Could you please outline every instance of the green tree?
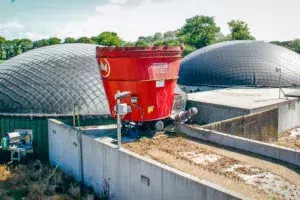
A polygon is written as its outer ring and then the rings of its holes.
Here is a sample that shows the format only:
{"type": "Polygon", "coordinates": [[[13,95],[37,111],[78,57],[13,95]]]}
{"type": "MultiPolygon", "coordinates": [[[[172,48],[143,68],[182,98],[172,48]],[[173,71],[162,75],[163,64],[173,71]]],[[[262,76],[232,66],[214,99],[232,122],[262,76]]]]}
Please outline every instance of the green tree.
{"type": "Polygon", "coordinates": [[[153,44],[153,46],[179,46],[180,44],[180,42],[178,40],[174,39],[170,39],[168,40],[158,41],[153,44]]]}
{"type": "Polygon", "coordinates": [[[107,46],[120,46],[122,45],[122,41],[118,35],[116,34],[118,33],[112,32],[105,32],[101,33],[101,34],[97,36],[96,40],[97,44],[107,46]]]}
{"type": "Polygon", "coordinates": [[[5,43],[6,39],[5,38],[0,36],[0,44],[1,44],[5,43]]]}
{"type": "Polygon", "coordinates": [[[87,37],[80,37],[79,40],[78,38],[76,42],[79,43],[85,43],[94,44],[95,42],[91,39],[87,37]]]}
{"type": "Polygon", "coordinates": [[[20,43],[20,49],[22,50],[22,54],[23,53],[31,49],[32,49],[32,41],[28,39],[21,39],[19,45],[20,43]]]}
{"type": "Polygon", "coordinates": [[[97,40],[97,36],[92,36],[91,39],[92,41],[93,39],[94,43],[98,43],[96,42],[97,40]]]}
{"type": "Polygon", "coordinates": [[[255,40],[255,37],[252,36],[249,29],[248,24],[242,21],[238,20],[233,20],[229,22],[228,23],[231,33],[231,40],[255,40]]]}
{"type": "Polygon", "coordinates": [[[186,44],[184,46],[184,50],[182,56],[184,57],[197,50],[197,48],[193,46],[186,44]]]}
{"type": "Polygon", "coordinates": [[[4,44],[4,47],[6,59],[9,59],[11,57],[13,50],[12,46],[12,42],[8,40],[6,40],[4,44]]]}
{"type": "Polygon", "coordinates": [[[137,41],[136,44],[136,46],[149,46],[154,42],[154,38],[151,36],[140,36],[137,41]]]}
{"type": "Polygon", "coordinates": [[[33,48],[37,48],[46,46],[50,45],[48,40],[45,39],[41,39],[43,40],[40,40],[33,42],[32,46],[33,48]]]}
{"type": "Polygon", "coordinates": [[[64,43],[76,43],[76,39],[75,38],[67,37],[66,39],[65,37],[64,43]]]}
{"type": "Polygon", "coordinates": [[[136,41],[135,46],[141,47],[145,46],[149,46],[151,45],[144,40],[137,40],[137,43],[136,41]]]}
{"type": "Polygon", "coordinates": [[[300,54],[300,39],[296,39],[292,41],[289,43],[289,48],[294,51],[300,54]]]}
{"type": "Polygon", "coordinates": [[[61,39],[60,39],[56,37],[52,37],[48,39],[49,46],[50,45],[60,44],[61,43],[61,39]]]}
{"type": "Polygon", "coordinates": [[[11,46],[10,57],[13,57],[20,54],[21,53],[20,46],[20,41],[19,39],[15,39],[11,41],[11,46]]]}
{"type": "Polygon", "coordinates": [[[5,38],[0,36],[0,59],[4,59],[5,51],[4,50],[4,46],[6,39],[5,38]]]}
{"type": "Polygon", "coordinates": [[[270,43],[281,46],[287,48],[291,49],[290,48],[290,46],[289,46],[291,42],[292,41],[271,41],[270,43]]]}
{"type": "Polygon", "coordinates": [[[179,35],[181,41],[185,44],[187,44],[196,47],[197,49],[200,48],[213,44],[216,40],[216,36],[220,29],[216,24],[214,18],[214,17],[205,16],[201,15],[201,16],[197,15],[195,17],[187,19],[185,24],[180,30],[178,35],[179,35]]]}
{"type": "Polygon", "coordinates": [[[231,40],[231,34],[225,36],[225,35],[220,32],[218,34],[217,32],[216,39],[216,43],[224,42],[227,41],[231,40]]]}
{"type": "Polygon", "coordinates": [[[154,42],[163,40],[163,34],[158,32],[154,34],[153,39],[154,42]]]}
{"type": "Polygon", "coordinates": [[[133,42],[124,42],[123,45],[125,47],[131,47],[135,46],[135,43],[133,42]]]}
{"type": "Polygon", "coordinates": [[[168,31],[163,34],[164,41],[165,40],[170,40],[177,39],[178,30],[174,31],[168,31]]]}

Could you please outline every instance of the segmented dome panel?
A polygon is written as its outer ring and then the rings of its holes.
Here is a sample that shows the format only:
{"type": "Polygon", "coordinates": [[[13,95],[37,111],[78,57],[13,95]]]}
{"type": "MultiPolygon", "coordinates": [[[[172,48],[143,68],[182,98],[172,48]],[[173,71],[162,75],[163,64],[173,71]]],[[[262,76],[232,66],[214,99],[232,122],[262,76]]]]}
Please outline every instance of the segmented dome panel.
{"type": "Polygon", "coordinates": [[[280,68],[282,76],[281,81],[282,86],[300,85],[300,55],[286,48],[265,42],[249,41],[230,41],[212,45],[198,50],[184,58],[181,63],[179,75],[179,84],[189,86],[212,85],[217,85],[236,86],[240,85],[247,86],[279,86],[279,73],[276,72],[276,68],[280,68]]]}
{"type": "Polygon", "coordinates": [[[81,114],[109,114],[109,110],[105,94],[100,77],[95,57],[96,45],[86,44],[60,44],[36,49],[26,52],[7,61],[0,65],[0,113],[32,113],[37,114],[41,113],[46,114],[72,114],[74,103],[78,106],[81,114]]]}

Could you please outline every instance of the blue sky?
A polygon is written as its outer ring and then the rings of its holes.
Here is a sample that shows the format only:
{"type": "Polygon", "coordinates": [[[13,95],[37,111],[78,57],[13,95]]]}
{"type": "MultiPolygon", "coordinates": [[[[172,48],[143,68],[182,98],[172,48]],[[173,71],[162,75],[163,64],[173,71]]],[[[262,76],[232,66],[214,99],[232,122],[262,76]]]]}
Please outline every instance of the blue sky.
{"type": "Polygon", "coordinates": [[[114,31],[118,33],[122,39],[130,41],[136,40],[138,36],[142,36],[152,35],[156,32],[163,32],[180,28],[184,23],[186,18],[192,17],[195,15],[204,15],[215,16],[217,25],[221,27],[221,31],[225,34],[229,33],[227,22],[233,19],[240,19],[247,22],[253,35],[259,40],[269,41],[276,40],[291,40],[296,38],[300,38],[300,11],[300,0],[187,0],[15,0],[15,3],[11,3],[10,0],[0,0],[0,35],[8,39],[21,38],[28,38],[36,40],[53,36],[63,38],[67,37],[92,36],[97,35],[104,31],[114,31]]]}

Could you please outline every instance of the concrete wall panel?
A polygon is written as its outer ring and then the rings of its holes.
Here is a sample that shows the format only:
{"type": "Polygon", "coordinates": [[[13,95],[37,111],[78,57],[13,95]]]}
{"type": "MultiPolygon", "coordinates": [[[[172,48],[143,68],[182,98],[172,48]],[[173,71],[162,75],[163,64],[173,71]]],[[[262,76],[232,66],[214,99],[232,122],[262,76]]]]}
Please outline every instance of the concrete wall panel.
{"type": "Polygon", "coordinates": [[[249,114],[250,114],[250,110],[230,107],[219,105],[209,104],[201,102],[196,102],[189,100],[188,99],[187,106],[188,108],[195,107],[198,109],[198,113],[193,119],[195,123],[202,125],[216,122],[232,118],[242,116],[249,114]]]}
{"type": "Polygon", "coordinates": [[[280,133],[294,128],[300,126],[300,102],[297,100],[293,100],[288,104],[286,104],[279,106],[278,128],[278,132],[280,133]]]}
{"type": "Polygon", "coordinates": [[[85,184],[91,186],[99,191],[104,180],[104,154],[102,146],[97,144],[99,143],[94,138],[83,135],[83,141],[85,141],[83,147],[83,168],[84,172],[85,184]]]}
{"type": "Polygon", "coordinates": [[[229,134],[242,137],[259,141],[273,141],[277,140],[278,136],[278,108],[273,108],[275,109],[268,110],[261,112],[244,116],[234,118],[202,126],[202,128],[213,130],[220,132],[229,134]]]}
{"type": "Polygon", "coordinates": [[[207,189],[205,185],[201,185],[194,181],[183,176],[180,176],[172,172],[165,170],[163,173],[163,185],[164,189],[163,200],[177,200],[188,199],[192,200],[205,199],[211,199],[206,197],[206,191],[207,189]]]}

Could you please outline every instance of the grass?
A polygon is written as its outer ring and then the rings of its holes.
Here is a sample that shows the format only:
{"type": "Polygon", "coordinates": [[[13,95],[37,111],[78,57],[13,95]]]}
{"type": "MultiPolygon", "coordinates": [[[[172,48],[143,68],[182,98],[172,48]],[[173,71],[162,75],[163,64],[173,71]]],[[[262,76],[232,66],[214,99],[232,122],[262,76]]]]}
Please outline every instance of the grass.
{"type": "Polygon", "coordinates": [[[64,173],[56,168],[43,164],[40,161],[36,160],[24,165],[19,165],[11,167],[4,165],[0,165],[0,200],[4,200],[11,199],[20,200],[24,199],[29,200],[69,200],[73,199],[84,200],[90,199],[101,200],[109,200],[111,197],[107,195],[107,188],[106,181],[104,184],[105,188],[101,188],[101,191],[105,191],[98,194],[95,193],[92,188],[85,187],[81,189],[79,182],[77,182],[73,176],[64,173]]]}
{"type": "MultiPolygon", "coordinates": [[[[7,60],[0,60],[0,64],[6,61],[7,60]]],[[[1,200],[1,199],[0,198],[0,200],[1,200]]]]}

